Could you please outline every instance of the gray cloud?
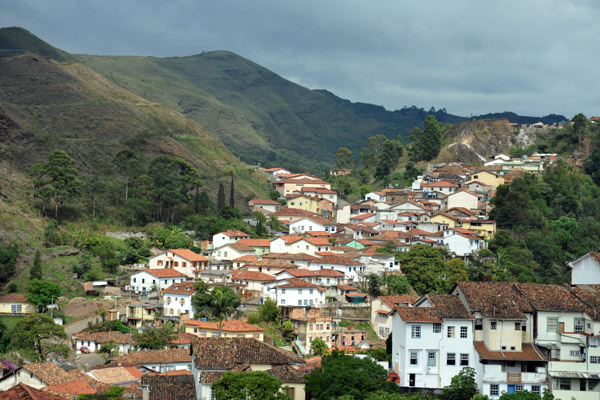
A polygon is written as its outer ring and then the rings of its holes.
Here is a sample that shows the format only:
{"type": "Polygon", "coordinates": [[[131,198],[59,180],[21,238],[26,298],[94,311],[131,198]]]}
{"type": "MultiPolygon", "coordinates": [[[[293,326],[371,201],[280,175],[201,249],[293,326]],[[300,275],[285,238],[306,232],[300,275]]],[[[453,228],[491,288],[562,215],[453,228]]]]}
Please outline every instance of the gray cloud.
{"type": "Polygon", "coordinates": [[[598,62],[600,27],[597,23],[598,5],[593,1],[535,0],[525,2],[514,0],[500,2],[427,0],[417,2],[337,0],[306,0],[301,2],[288,0],[218,1],[179,0],[172,1],[144,0],[106,0],[102,1],[58,0],[0,0],[0,26],[24,26],[53,45],[73,53],[126,55],[181,56],[222,49],[232,51],[308,88],[323,88],[349,100],[374,103],[393,110],[408,105],[444,107],[451,113],[465,115],[509,110],[526,115],[564,114],[569,117],[580,111],[589,116],[600,114],[600,69],[598,62]]]}

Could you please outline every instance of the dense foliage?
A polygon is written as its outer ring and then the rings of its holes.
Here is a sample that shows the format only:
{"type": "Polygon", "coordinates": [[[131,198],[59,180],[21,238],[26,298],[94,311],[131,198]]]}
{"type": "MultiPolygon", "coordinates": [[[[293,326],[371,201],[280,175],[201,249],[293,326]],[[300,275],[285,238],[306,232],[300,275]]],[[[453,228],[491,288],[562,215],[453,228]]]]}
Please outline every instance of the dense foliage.
{"type": "Polygon", "coordinates": [[[293,400],[286,392],[286,387],[282,387],[282,381],[276,378],[264,371],[259,371],[239,372],[227,371],[221,378],[212,383],[211,387],[216,393],[216,400],[223,400],[236,399],[245,400],[293,400]]]}
{"type": "Polygon", "coordinates": [[[18,245],[14,244],[4,248],[0,246],[0,283],[6,283],[14,273],[16,268],[17,257],[19,253],[18,245]]]}

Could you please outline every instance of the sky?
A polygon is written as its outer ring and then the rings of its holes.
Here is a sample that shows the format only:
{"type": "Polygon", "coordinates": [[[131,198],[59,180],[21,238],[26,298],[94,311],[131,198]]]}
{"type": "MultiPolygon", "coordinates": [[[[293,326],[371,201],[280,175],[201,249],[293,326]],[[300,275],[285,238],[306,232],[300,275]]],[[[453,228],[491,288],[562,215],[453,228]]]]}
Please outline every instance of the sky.
{"type": "Polygon", "coordinates": [[[570,117],[582,111],[586,116],[600,115],[600,2],[593,0],[514,0],[492,1],[470,0],[300,0],[0,0],[0,26],[21,26],[49,43],[70,53],[103,55],[184,56],[215,50],[230,50],[286,78],[310,89],[325,89],[345,99],[380,105],[391,111],[407,106],[445,108],[449,113],[466,116],[495,112],[512,111],[522,115],[541,116],[553,113],[570,117]]]}

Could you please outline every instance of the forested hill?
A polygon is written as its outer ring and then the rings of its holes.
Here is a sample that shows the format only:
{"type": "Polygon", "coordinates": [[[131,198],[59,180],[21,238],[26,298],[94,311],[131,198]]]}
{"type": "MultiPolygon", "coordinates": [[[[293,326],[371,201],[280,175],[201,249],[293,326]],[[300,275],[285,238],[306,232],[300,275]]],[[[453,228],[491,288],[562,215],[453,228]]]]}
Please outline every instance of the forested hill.
{"type": "MultiPolygon", "coordinates": [[[[156,58],[152,57],[123,57],[71,55],[50,45],[22,28],[0,28],[0,43],[4,56],[26,51],[64,61],[76,60],[98,72],[111,82],[149,101],[165,104],[197,122],[208,132],[219,139],[235,154],[247,163],[260,163],[267,166],[284,166],[297,170],[322,171],[325,165],[333,163],[333,155],[339,147],[346,147],[358,154],[368,138],[381,133],[394,140],[399,134],[406,140],[412,128],[416,126],[422,127],[425,118],[432,113],[440,123],[456,123],[478,117],[467,118],[449,114],[444,110],[424,109],[413,106],[393,111],[375,105],[344,100],[325,90],[311,90],[291,82],[251,61],[227,51],[214,51],[187,57],[156,58]]],[[[555,122],[544,118],[530,117],[536,121],[555,122]]]]}

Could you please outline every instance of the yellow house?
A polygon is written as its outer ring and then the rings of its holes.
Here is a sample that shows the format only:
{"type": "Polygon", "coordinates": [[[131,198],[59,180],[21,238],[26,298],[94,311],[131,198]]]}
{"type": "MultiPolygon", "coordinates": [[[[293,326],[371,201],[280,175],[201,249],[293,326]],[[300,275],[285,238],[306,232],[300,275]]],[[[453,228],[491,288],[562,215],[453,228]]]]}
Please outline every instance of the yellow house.
{"type": "MultiPolygon", "coordinates": [[[[265,329],[239,320],[235,320],[230,320],[222,321],[221,337],[253,338],[262,341],[264,340],[264,333],[265,329]]],[[[219,322],[210,322],[206,321],[190,320],[185,323],[185,332],[193,334],[200,337],[218,337],[219,327],[219,322]]]]}
{"type": "Polygon", "coordinates": [[[433,216],[430,220],[433,223],[444,224],[448,225],[448,228],[462,227],[462,226],[459,222],[459,218],[449,214],[441,213],[433,216]]]}
{"type": "Polygon", "coordinates": [[[299,209],[310,212],[316,214],[320,214],[319,198],[307,195],[298,194],[294,194],[287,197],[287,208],[299,209]]]}
{"type": "Polygon", "coordinates": [[[491,186],[495,189],[500,185],[505,183],[503,177],[492,172],[483,170],[484,171],[479,171],[474,173],[470,175],[470,179],[466,183],[466,186],[473,182],[476,181],[482,182],[486,185],[491,186]]]}
{"type": "Polygon", "coordinates": [[[16,315],[31,314],[37,312],[36,306],[33,304],[28,302],[24,294],[18,293],[10,293],[6,294],[0,295],[0,314],[5,315],[16,315]]]}
{"type": "Polygon", "coordinates": [[[496,232],[496,221],[492,220],[473,220],[469,221],[462,221],[462,228],[471,230],[471,231],[475,232],[483,237],[487,240],[492,239],[496,232]]]}

